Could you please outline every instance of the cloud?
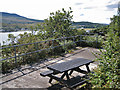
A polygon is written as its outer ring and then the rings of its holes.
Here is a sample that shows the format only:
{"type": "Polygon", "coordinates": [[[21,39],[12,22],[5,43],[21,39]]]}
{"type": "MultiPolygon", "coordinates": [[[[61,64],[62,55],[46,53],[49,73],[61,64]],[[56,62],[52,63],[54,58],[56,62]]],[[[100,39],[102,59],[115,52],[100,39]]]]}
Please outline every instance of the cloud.
{"type": "Polygon", "coordinates": [[[80,14],[80,16],[84,16],[84,14],[80,14]]]}
{"type": "Polygon", "coordinates": [[[0,7],[1,5],[0,11],[7,12],[16,13],[24,16],[29,18],[38,19],[42,20],[49,17],[49,13],[52,12],[54,12],[58,10],[61,10],[61,8],[64,8],[68,10],[69,7],[71,7],[73,11],[73,21],[87,21],[103,23],[108,23],[110,22],[109,19],[105,19],[108,17],[108,18],[111,17],[117,13],[117,8],[114,7],[117,7],[113,5],[116,3],[118,3],[119,0],[1,0],[0,7]],[[43,13],[38,13],[38,11],[41,12],[43,13]],[[32,9],[32,13],[31,11],[32,9]],[[112,8],[114,9],[111,9],[112,8]]]}
{"type": "Polygon", "coordinates": [[[111,18],[106,18],[108,20],[111,18]]]}
{"type": "Polygon", "coordinates": [[[112,5],[107,5],[107,8],[117,8],[118,6],[118,4],[110,4],[112,5]]]}
{"type": "Polygon", "coordinates": [[[83,9],[93,9],[98,7],[86,7],[83,9]]]}
{"type": "Polygon", "coordinates": [[[84,3],[75,3],[75,5],[82,5],[84,3]]]}
{"type": "Polygon", "coordinates": [[[110,0],[108,3],[118,2],[118,0],[110,0]]]}
{"type": "Polygon", "coordinates": [[[106,6],[108,11],[115,10],[113,9],[118,8],[118,4],[116,2],[115,4],[111,4],[106,6]]]}

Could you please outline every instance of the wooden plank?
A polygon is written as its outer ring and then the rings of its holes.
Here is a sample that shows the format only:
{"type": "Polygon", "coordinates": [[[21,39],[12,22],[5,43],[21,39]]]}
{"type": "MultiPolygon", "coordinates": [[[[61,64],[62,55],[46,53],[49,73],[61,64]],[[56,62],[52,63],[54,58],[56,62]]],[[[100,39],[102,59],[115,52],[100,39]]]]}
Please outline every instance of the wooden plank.
{"type": "Polygon", "coordinates": [[[67,87],[70,88],[74,88],[87,82],[85,81],[87,80],[83,80],[80,76],[78,76],[71,78],[71,79],[66,81],[67,87]]]}
{"type": "Polygon", "coordinates": [[[50,70],[40,73],[40,75],[46,77],[44,76],[48,76],[52,74],[54,72],[51,70],[50,70]]]}

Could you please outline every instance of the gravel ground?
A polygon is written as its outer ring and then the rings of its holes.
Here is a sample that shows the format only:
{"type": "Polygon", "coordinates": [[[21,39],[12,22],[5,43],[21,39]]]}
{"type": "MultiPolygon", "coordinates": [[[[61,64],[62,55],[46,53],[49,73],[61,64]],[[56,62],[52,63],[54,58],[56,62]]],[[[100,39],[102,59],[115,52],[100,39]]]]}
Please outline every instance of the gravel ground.
{"type": "MultiPolygon", "coordinates": [[[[44,62],[40,63],[42,62],[32,65],[32,67],[30,68],[28,68],[24,70],[14,70],[11,74],[3,75],[2,74],[3,79],[2,77],[2,83],[4,83],[0,85],[2,89],[3,88],[49,88],[53,86],[54,85],[52,85],[48,83],[49,79],[49,77],[44,77],[40,76],[40,72],[46,71],[47,70],[46,66],[49,65],[51,65],[51,63],[58,63],[63,62],[69,60],[71,60],[75,58],[83,58],[93,60],[95,59],[95,56],[91,53],[99,53],[99,50],[98,49],[90,48],[89,47],[83,48],[77,47],[77,50],[74,51],[68,54],[66,54],[63,58],[62,56],[58,58],[54,59],[49,59],[44,62]]],[[[91,70],[96,67],[97,67],[97,64],[96,63],[92,63],[91,65],[90,63],[90,68],[91,70]]],[[[75,72],[74,71],[73,76],[79,75],[79,73],[75,72]]],[[[80,67],[83,69],[86,69],[85,66],[80,67]]],[[[58,82],[54,81],[52,82],[56,84],[58,82]]],[[[24,67],[28,67],[27,64],[26,66],[22,66],[24,67]]],[[[80,75],[82,75],[81,73],[80,75]]]]}

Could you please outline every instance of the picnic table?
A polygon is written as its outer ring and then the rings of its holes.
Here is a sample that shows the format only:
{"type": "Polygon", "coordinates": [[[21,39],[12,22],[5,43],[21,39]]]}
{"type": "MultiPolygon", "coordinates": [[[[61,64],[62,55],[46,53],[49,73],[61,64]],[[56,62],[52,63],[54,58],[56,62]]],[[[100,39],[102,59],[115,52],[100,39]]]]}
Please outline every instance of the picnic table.
{"type": "MultiPolygon", "coordinates": [[[[89,65],[89,64],[93,62],[94,61],[90,60],[82,58],[78,58],[71,60],[65,62],[57,63],[46,67],[50,70],[45,72],[40,73],[40,75],[45,76],[49,76],[50,78],[49,83],[51,83],[53,79],[56,80],[61,83],[65,85],[66,85],[66,81],[67,82],[73,82],[71,78],[70,79],[70,75],[74,72],[72,71],[75,71],[86,74],[90,72],[89,65]],[[84,70],[81,70],[80,67],[82,66],[85,65],[87,70],[88,71],[84,70]],[[54,75],[60,74],[58,73],[63,73],[61,77],[60,78],[54,75]],[[67,80],[64,80],[64,79],[65,75],[67,80]]],[[[77,84],[69,85],[66,86],[70,86],[68,87],[72,86],[70,87],[77,86],[79,84],[83,83],[83,81],[78,81],[77,84]]],[[[80,77],[79,80],[82,80],[80,78],[82,77],[80,77]]]]}

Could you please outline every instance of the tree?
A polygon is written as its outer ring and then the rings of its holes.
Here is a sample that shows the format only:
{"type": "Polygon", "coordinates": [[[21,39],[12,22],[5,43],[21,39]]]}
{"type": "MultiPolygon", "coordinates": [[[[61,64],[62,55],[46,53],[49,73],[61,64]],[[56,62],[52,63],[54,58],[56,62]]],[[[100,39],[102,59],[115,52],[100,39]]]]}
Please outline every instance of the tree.
{"type": "Polygon", "coordinates": [[[71,35],[74,35],[75,30],[74,30],[70,27],[72,23],[72,21],[71,21],[73,17],[74,16],[70,14],[73,12],[70,7],[68,11],[63,10],[65,9],[63,7],[62,11],[59,10],[54,13],[55,12],[50,13],[50,17],[49,18],[44,20],[45,21],[43,27],[42,25],[42,29],[41,29],[44,33],[45,31],[44,36],[46,36],[46,38],[52,37],[56,38],[63,37],[67,37],[71,35]]]}
{"type": "Polygon", "coordinates": [[[109,26],[109,29],[113,29],[116,33],[117,31],[120,37],[120,16],[116,16],[114,15],[112,19],[111,17],[111,22],[109,26]]]}

